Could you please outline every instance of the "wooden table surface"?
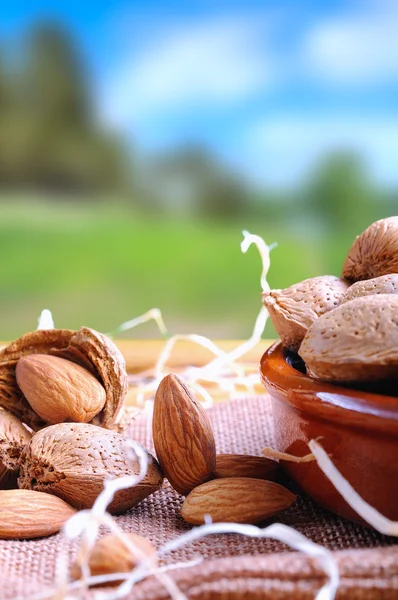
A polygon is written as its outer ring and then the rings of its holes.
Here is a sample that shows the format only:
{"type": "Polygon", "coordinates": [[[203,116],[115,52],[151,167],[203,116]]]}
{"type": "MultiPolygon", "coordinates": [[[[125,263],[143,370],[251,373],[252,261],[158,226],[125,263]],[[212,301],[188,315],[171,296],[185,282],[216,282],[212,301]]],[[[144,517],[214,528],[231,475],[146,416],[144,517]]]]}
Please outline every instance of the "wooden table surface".
{"type": "MultiPolygon", "coordinates": [[[[116,344],[122,352],[126,360],[128,374],[132,375],[153,369],[168,340],[116,340],[116,344]]],[[[178,340],[175,345],[163,369],[164,373],[172,371],[179,375],[187,366],[202,367],[214,358],[214,353],[203,347],[190,341],[182,341],[178,340]]],[[[263,340],[240,358],[237,364],[242,367],[245,374],[251,374],[253,381],[253,373],[255,382],[252,387],[251,393],[262,394],[264,390],[257,375],[261,357],[274,340],[263,340]]],[[[230,397],[230,393],[222,390],[217,382],[205,381],[201,380],[200,384],[212,398],[214,402],[225,401],[230,397]]],[[[131,385],[126,400],[127,406],[142,406],[142,402],[139,398],[139,390],[137,386],[131,385]]],[[[213,342],[224,351],[231,351],[244,342],[241,340],[219,340],[213,342]]],[[[235,387],[236,392],[247,393],[247,388],[242,385],[235,387]]]]}
{"type": "MultiPolygon", "coordinates": [[[[115,342],[123,354],[126,360],[128,373],[136,373],[150,368],[154,366],[167,340],[116,340],[115,342]]],[[[189,365],[196,366],[202,366],[214,358],[214,354],[207,349],[195,343],[188,341],[177,341],[173,349],[167,364],[171,368],[181,368],[189,365]]],[[[258,365],[262,355],[265,351],[275,340],[262,340],[238,361],[247,364],[258,365]]],[[[217,340],[213,342],[224,351],[230,351],[243,343],[243,340],[217,340]]]]}

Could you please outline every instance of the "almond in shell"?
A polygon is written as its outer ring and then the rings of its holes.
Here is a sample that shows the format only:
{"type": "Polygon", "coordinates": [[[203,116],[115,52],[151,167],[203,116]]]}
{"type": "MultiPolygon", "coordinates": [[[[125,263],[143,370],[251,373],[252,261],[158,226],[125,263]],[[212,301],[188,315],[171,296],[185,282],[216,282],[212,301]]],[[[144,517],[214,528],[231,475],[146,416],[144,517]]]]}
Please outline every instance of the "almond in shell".
{"type": "Polygon", "coordinates": [[[350,286],[342,299],[341,303],[350,301],[355,298],[368,295],[383,294],[398,294],[398,274],[390,274],[370,279],[358,281],[350,286]]]}
{"type": "Polygon", "coordinates": [[[32,436],[31,432],[23,425],[19,419],[4,409],[0,409],[0,463],[8,470],[13,471],[17,471],[20,466],[21,453],[30,440],[32,436]]]}
{"type": "Polygon", "coordinates": [[[398,360],[398,296],[390,294],[361,296],[342,304],[333,311],[324,315],[311,326],[300,348],[299,353],[306,365],[308,373],[315,378],[326,381],[346,383],[367,382],[397,378],[398,360]]]}
{"type": "MultiPolygon", "coordinates": [[[[115,432],[89,424],[79,423],[63,423],[44,428],[35,434],[24,451],[18,483],[20,488],[42,491],[58,496],[76,508],[81,509],[91,508],[99,494],[103,491],[105,480],[126,475],[138,475],[140,471],[139,459],[133,453],[128,439],[115,432]]],[[[148,466],[146,475],[138,485],[117,492],[108,508],[109,512],[116,514],[126,511],[161,487],[163,476],[156,460],[146,449],[139,445],[142,452],[146,454],[148,466]]]]}
{"type": "Polygon", "coordinates": [[[398,273],[398,216],[391,217],[379,220],[370,225],[363,233],[358,236],[352,245],[348,253],[343,266],[342,277],[353,282],[366,279],[369,279],[393,273],[398,273]]]}
{"type": "Polygon", "coordinates": [[[43,427],[47,424],[35,411],[28,402],[23,392],[19,387],[16,378],[16,367],[19,360],[23,357],[36,354],[58,356],[78,364],[93,374],[105,389],[106,400],[103,409],[93,418],[93,423],[106,428],[112,428],[116,426],[121,417],[124,399],[127,392],[128,382],[125,361],[121,353],[113,342],[101,333],[83,326],[79,331],[61,329],[41,330],[30,332],[14,341],[0,351],[0,405],[16,416],[35,431],[43,427]]]}
{"type": "Polygon", "coordinates": [[[309,327],[322,315],[336,308],[340,303],[349,285],[346,281],[337,277],[327,275],[307,279],[282,290],[271,290],[262,294],[263,303],[268,311],[274,326],[284,346],[292,351],[297,351],[309,327]]]}

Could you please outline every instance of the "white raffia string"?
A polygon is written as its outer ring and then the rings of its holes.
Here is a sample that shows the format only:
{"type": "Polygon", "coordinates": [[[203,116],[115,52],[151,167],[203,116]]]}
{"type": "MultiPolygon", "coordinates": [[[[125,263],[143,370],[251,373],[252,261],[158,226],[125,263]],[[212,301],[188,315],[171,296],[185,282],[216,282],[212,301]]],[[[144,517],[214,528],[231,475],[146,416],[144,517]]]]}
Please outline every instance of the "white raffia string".
{"type": "Polygon", "coordinates": [[[45,330],[54,329],[54,323],[51,311],[47,309],[43,309],[45,310],[42,310],[41,314],[38,319],[38,323],[37,330],[45,330]]]}
{"type": "MultiPolygon", "coordinates": [[[[237,386],[243,387],[246,394],[254,392],[255,385],[259,382],[258,373],[247,374],[237,361],[258,344],[261,340],[268,317],[268,312],[263,306],[257,317],[252,334],[250,338],[229,352],[225,352],[207,337],[195,334],[176,334],[167,340],[153,369],[147,370],[130,376],[129,381],[131,386],[136,388],[137,394],[136,401],[139,406],[143,406],[152,401],[157,388],[161,380],[168,372],[167,363],[176,344],[182,341],[195,343],[207,349],[216,357],[202,367],[187,366],[180,375],[184,382],[199,394],[201,400],[206,406],[210,406],[213,401],[211,395],[201,383],[215,384],[232,396],[243,395],[237,392],[237,386]]],[[[270,251],[274,245],[268,246],[261,237],[243,231],[244,239],[241,244],[242,252],[246,252],[251,244],[255,244],[259,251],[262,262],[261,286],[264,291],[269,289],[267,278],[270,262],[270,251]]],[[[117,332],[137,326],[155,314],[157,322],[162,324],[161,332],[166,330],[159,308],[153,309],[142,316],[123,324],[117,328],[117,332]]]]}
{"type": "Polygon", "coordinates": [[[163,318],[160,309],[156,308],[153,308],[141,315],[123,323],[116,328],[109,336],[113,337],[118,334],[132,329],[151,320],[155,321],[158,327],[161,334],[165,336],[168,332],[163,320],[163,318]]]}
{"type": "Polygon", "coordinates": [[[241,249],[243,253],[246,253],[249,247],[253,244],[255,244],[260,254],[261,260],[262,258],[263,269],[260,281],[263,292],[271,290],[267,280],[267,276],[270,265],[270,252],[276,245],[276,243],[272,244],[268,246],[263,239],[259,236],[252,234],[245,230],[241,231],[245,239],[241,243],[241,249]]]}
{"type": "Polygon", "coordinates": [[[365,521],[382,534],[394,536],[398,536],[398,523],[390,520],[384,516],[376,509],[367,503],[355,490],[351,485],[337,469],[328,455],[317,440],[311,440],[308,444],[317,462],[319,467],[346,501],[365,521]]]}

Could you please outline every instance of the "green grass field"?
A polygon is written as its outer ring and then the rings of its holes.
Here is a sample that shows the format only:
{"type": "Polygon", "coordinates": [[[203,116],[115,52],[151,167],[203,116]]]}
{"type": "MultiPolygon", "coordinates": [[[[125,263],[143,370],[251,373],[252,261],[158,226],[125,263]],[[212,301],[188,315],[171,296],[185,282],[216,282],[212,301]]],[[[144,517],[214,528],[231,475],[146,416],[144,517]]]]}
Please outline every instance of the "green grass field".
{"type": "MultiPolygon", "coordinates": [[[[240,252],[241,232],[244,228],[263,237],[269,243],[277,241],[279,246],[272,251],[269,281],[272,287],[284,287],[305,278],[328,272],[338,274],[348,245],[341,240],[290,234],[283,228],[272,229],[264,222],[244,222],[216,225],[208,222],[178,221],[175,217],[145,218],[116,205],[24,201],[0,203],[1,292],[0,297],[0,338],[10,339],[36,327],[37,317],[43,308],[51,308],[57,327],[77,328],[84,324],[105,332],[113,330],[122,321],[130,319],[154,307],[160,308],[171,333],[196,332],[214,337],[232,338],[249,336],[260,307],[260,285],[261,263],[257,250],[252,246],[245,256],[240,252]]],[[[147,324],[132,332],[130,337],[158,337],[156,326],[147,324]]],[[[274,335],[270,326],[265,334],[274,335]]]]}

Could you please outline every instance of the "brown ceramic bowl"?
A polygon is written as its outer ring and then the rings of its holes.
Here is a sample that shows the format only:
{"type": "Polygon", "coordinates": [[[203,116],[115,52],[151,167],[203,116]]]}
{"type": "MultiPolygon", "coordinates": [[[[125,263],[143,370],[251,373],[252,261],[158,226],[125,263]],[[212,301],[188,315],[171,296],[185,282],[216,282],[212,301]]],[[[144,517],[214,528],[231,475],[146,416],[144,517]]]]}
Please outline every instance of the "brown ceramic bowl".
{"type": "MultiPolygon", "coordinates": [[[[276,447],[280,451],[302,456],[309,453],[307,441],[322,436],[321,444],[331,456],[335,465],[364,499],[388,518],[398,521],[398,397],[357,390],[315,381],[307,376],[296,355],[290,355],[280,342],[270,347],[262,357],[260,368],[262,382],[272,399],[276,447]]],[[[337,514],[350,519],[361,520],[359,516],[351,509],[321,471],[315,462],[303,463],[282,462],[283,468],[300,487],[319,504],[337,514]]]]}

